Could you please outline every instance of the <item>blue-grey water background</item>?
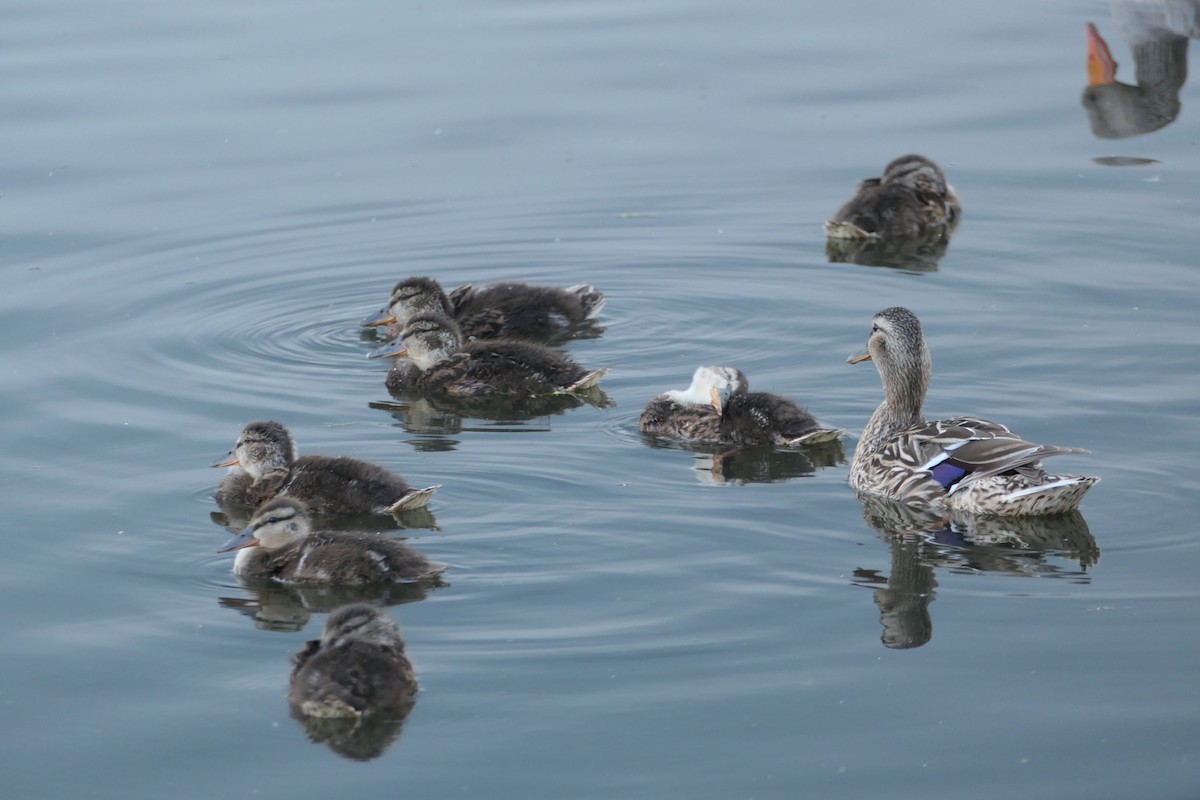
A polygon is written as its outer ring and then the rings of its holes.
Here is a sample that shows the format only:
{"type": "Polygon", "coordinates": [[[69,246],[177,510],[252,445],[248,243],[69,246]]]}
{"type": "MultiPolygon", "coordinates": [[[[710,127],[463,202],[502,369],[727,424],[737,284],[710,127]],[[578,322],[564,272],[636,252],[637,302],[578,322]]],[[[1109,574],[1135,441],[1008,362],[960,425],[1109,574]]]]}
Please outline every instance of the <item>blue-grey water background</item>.
{"type": "Polygon", "coordinates": [[[1096,21],[1127,73],[1133,66],[1102,2],[924,3],[654,2],[77,2],[11,2],[0,35],[0,244],[3,267],[3,508],[0,792],[6,797],[194,798],[401,795],[416,797],[1195,797],[1200,790],[1197,470],[1199,91],[1186,85],[1180,119],[1156,134],[1117,142],[1092,138],[1082,107],[1086,21],[1096,21]],[[358,455],[443,488],[431,505],[438,529],[413,529],[415,546],[450,567],[449,586],[395,608],[424,687],[400,737],[378,759],[350,761],[307,739],[285,704],[289,654],[321,629],[319,612],[299,630],[275,631],[232,606],[255,597],[230,574],[209,494],[220,475],[209,468],[249,419],[284,421],[305,452],[358,455]],[[875,370],[845,365],[880,307],[908,305],[924,320],[936,364],[927,413],[993,416],[1030,438],[1092,449],[1055,466],[1103,476],[1081,509],[1099,556],[1009,539],[993,544],[893,536],[867,525],[840,463],[761,481],[722,477],[709,454],[649,445],[635,431],[640,406],[705,363],[736,363],[758,388],[800,398],[824,421],[858,431],[881,395],[875,370]],[[389,399],[356,321],[382,304],[396,279],[423,273],[450,285],[510,278],[561,285],[590,281],[607,294],[603,335],[567,347],[586,366],[615,365],[604,386],[616,404],[500,425],[474,419],[435,434],[370,403],[389,399]],[[918,272],[827,262],[820,222],[893,157],[913,150],[940,160],[963,200],[966,215],[937,271],[918,272]],[[885,648],[875,592],[907,556],[934,578],[927,642],[907,649],[885,648]],[[1111,155],[1154,161],[1118,169],[1093,161],[1111,155]]]}

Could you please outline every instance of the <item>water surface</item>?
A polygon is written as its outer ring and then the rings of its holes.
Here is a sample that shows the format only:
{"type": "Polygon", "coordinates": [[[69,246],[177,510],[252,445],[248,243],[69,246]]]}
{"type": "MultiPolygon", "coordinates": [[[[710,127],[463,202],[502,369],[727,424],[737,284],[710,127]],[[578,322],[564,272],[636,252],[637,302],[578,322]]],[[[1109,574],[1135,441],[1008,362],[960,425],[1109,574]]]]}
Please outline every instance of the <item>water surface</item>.
{"type": "Polygon", "coordinates": [[[3,565],[5,789],[13,797],[187,797],[378,793],[475,797],[962,797],[1193,797],[1200,782],[1195,672],[1197,431],[1196,90],[1185,84],[1179,120],[1154,134],[1123,140],[1094,139],[1081,103],[1087,21],[1101,26],[1119,62],[1127,53],[1102,3],[934,6],[803,7],[785,3],[461,3],[424,6],[119,2],[104,8],[66,0],[12,6],[6,20],[1,240],[6,255],[3,483],[11,543],[3,565]],[[231,576],[209,495],[220,474],[207,468],[248,420],[269,417],[289,425],[304,452],[354,455],[391,466],[418,484],[444,483],[430,508],[435,526],[405,531],[432,559],[450,563],[449,586],[393,607],[424,688],[400,735],[380,757],[356,762],[309,741],[285,704],[289,654],[321,630],[320,607],[272,625],[246,608],[263,599],[231,576]],[[936,364],[927,413],[994,416],[1030,438],[1092,449],[1059,467],[1103,476],[1075,519],[1036,527],[935,527],[865,511],[847,488],[845,461],[767,452],[731,459],[645,442],[635,429],[640,406],[705,363],[735,363],[761,388],[799,398],[827,423],[859,431],[881,394],[875,370],[843,361],[864,343],[872,313],[900,303],[923,318],[936,364]],[[616,404],[506,421],[421,426],[393,407],[357,322],[383,302],[396,279],[423,273],[453,285],[511,278],[559,285],[592,282],[609,296],[601,337],[570,342],[569,353],[586,366],[615,365],[603,386],[616,404]],[[963,200],[965,217],[935,269],[902,270],[828,262],[820,223],[891,158],[915,150],[941,162],[963,200]],[[1115,168],[1109,158],[1154,162],[1115,168]]]}

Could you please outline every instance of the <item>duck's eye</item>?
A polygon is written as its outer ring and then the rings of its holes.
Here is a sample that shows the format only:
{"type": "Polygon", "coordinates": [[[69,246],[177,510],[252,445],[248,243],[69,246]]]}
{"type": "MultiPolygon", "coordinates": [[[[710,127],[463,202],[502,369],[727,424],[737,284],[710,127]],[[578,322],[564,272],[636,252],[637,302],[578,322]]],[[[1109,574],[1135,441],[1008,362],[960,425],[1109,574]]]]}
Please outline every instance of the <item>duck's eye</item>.
{"type": "Polygon", "coordinates": [[[267,519],[267,523],[272,525],[280,522],[280,518],[273,516],[267,519]]]}
{"type": "Polygon", "coordinates": [[[872,333],[875,333],[880,331],[880,326],[876,323],[875,322],[872,326],[872,333]]]}

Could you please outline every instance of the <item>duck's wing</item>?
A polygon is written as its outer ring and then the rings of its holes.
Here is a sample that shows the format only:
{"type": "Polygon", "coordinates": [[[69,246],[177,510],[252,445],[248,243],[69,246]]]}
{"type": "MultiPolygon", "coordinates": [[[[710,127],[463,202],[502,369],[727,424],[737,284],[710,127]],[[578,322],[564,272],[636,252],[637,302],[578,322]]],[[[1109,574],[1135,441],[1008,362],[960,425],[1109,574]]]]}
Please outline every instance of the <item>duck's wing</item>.
{"type": "Polygon", "coordinates": [[[473,284],[464,284],[455,288],[448,293],[447,298],[454,313],[456,315],[469,304],[474,297],[476,291],[473,284]]]}
{"type": "Polygon", "coordinates": [[[464,336],[471,340],[492,340],[501,338],[506,335],[508,324],[507,316],[502,310],[495,308],[482,308],[455,318],[464,336]]]}
{"type": "Polygon", "coordinates": [[[898,445],[909,452],[903,460],[916,470],[926,472],[949,493],[980,479],[1014,470],[1030,477],[1044,474],[1040,466],[1041,459],[1057,455],[1087,453],[1085,449],[1038,444],[1023,439],[1001,424],[973,417],[959,417],[934,421],[910,430],[898,440],[898,445]]]}

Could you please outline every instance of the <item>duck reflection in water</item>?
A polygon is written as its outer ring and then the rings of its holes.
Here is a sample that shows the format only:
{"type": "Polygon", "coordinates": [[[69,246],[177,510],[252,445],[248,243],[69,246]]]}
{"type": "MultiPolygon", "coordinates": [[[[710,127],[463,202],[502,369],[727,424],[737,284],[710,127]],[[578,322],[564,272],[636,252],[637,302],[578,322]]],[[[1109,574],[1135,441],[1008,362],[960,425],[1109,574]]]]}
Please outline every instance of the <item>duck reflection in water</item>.
{"type": "Polygon", "coordinates": [[[668,445],[657,444],[653,446],[668,446],[678,449],[686,449],[695,454],[692,468],[699,482],[717,486],[783,482],[794,478],[814,475],[818,469],[846,462],[840,440],[798,448],[781,449],[769,446],[731,447],[680,444],[668,445]]]}
{"type": "MultiPolygon", "coordinates": [[[[585,405],[602,408],[616,405],[599,387],[593,387],[581,393],[532,397],[456,397],[444,395],[427,395],[401,391],[393,392],[394,401],[373,401],[368,407],[389,412],[406,432],[417,434],[457,435],[465,431],[478,430],[496,431],[501,430],[533,431],[550,429],[549,419],[585,405]],[[485,424],[477,425],[463,424],[465,420],[481,420],[485,424]]],[[[412,442],[417,449],[437,448],[437,444],[430,439],[412,442]]]]}
{"type": "Polygon", "coordinates": [[[257,629],[284,632],[298,632],[307,627],[313,614],[328,613],[340,606],[352,603],[369,603],[383,607],[423,601],[435,586],[419,583],[402,583],[355,585],[282,584],[273,580],[238,576],[239,586],[250,596],[246,597],[220,597],[217,602],[221,607],[231,609],[250,618],[257,629]]]}
{"type": "Polygon", "coordinates": [[[1090,583],[1089,569],[1099,562],[1100,548],[1079,511],[1045,516],[1007,517],[955,514],[943,515],[931,510],[914,508],[878,496],[859,493],[864,519],[891,547],[891,569],[885,578],[874,570],[855,569],[855,584],[874,587],[883,632],[880,641],[891,650],[919,647],[930,641],[933,626],[929,608],[936,590],[935,568],[944,569],[955,575],[998,573],[1016,577],[1063,579],[1078,583],[1090,583]],[[1055,563],[1051,559],[1064,559],[1075,564],[1069,568],[1055,563]]]}
{"type": "Polygon", "coordinates": [[[1094,23],[1086,25],[1088,85],[1083,92],[1082,101],[1094,136],[1105,139],[1126,138],[1159,130],[1175,120],[1182,108],[1179,95],[1187,77],[1187,52],[1190,39],[1200,38],[1200,4],[1194,0],[1114,0],[1110,6],[1119,36],[1129,45],[1134,60],[1136,84],[1121,83],[1116,78],[1118,65],[1094,23]]]}
{"type": "Polygon", "coordinates": [[[880,177],[861,180],[854,196],[823,224],[827,238],[826,253],[830,262],[902,268],[917,271],[935,270],[940,259],[945,253],[954,229],[961,215],[961,205],[955,192],[936,163],[920,155],[910,154],[896,159],[888,164],[880,177]]]}
{"type": "Polygon", "coordinates": [[[339,607],[329,614],[320,639],[309,641],[292,656],[289,702],[293,717],[301,722],[310,740],[324,743],[339,755],[358,760],[369,760],[382,754],[400,734],[404,722],[413,707],[418,689],[414,668],[405,653],[405,645],[398,625],[381,609],[369,604],[361,603],[339,607]]]}

